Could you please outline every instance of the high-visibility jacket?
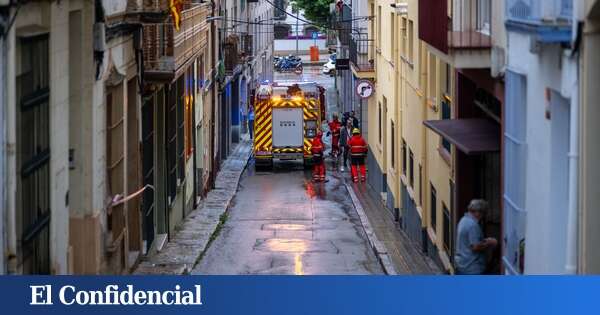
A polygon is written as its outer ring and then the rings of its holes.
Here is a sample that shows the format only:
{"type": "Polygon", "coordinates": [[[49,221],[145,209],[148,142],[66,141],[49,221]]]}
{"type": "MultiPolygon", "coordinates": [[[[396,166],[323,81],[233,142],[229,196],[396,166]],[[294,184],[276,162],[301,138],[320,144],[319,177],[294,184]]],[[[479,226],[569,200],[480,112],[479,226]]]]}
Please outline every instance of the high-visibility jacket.
{"type": "Polygon", "coordinates": [[[350,152],[352,157],[366,157],[368,150],[368,146],[365,140],[359,135],[355,135],[349,140],[348,145],[350,148],[350,152]]]}
{"type": "Polygon", "coordinates": [[[330,131],[333,136],[334,137],[339,138],[340,134],[341,124],[338,120],[334,120],[328,123],[330,131]]]}
{"type": "Polygon", "coordinates": [[[320,138],[318,137],[317,137],[312,140],[311,154],[312,152],[313,157],[320,158],[322,158],[323,157],[324,147],[322,142],[320,138]]]}

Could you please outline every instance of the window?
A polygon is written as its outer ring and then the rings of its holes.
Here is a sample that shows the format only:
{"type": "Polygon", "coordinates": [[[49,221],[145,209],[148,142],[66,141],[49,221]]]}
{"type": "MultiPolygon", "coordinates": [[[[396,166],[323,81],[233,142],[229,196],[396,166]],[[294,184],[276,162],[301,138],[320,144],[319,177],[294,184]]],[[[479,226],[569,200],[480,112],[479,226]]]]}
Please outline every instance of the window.
{"type": "Polygon", "coordinates": [[[396,28],[395,19],[395,14],[391,12],[390,17],[390,22],[391,28],[389,46],[390,44],[390,55],[392,59],[393,62],[396,62],[396,49],[397,41],[395,37],[396,28]]]}
{"type": "Polygon", "coordinates": [[[491,0],[477,0],[477,30],[482,33],[489,35],[490,33],[491,6],[491,0]]]}
{"type": "Polygon", "coordinates": [[[435,232],[437,228],[437,192],[432,183],[430,186],[431,193],[430,198],[430,219],[431,227],[435,232]]]}
{"type": "Polygon", "coordinates": [[[407,38],[408,40],[407,33],[407,19],[406,17],[402,17],[402,26],[401,24],[402,37],[401,41],[402,45],[402,54],[405,58],[407,54],[407,52],[406,54],[407,46],[407,38]]]}
{"type": "Polygon", "coordinates": [[[410,187],[413,188],[414,188],[414,158],[412,150],[409,149],[409,179],[410,187]]]}
{"type": "Polygon", "coordinates": [[[446,250],[449,254],[451,257],[452,253],[452,246],[451,248],[452,243],[451,239],[452,235],[451,224],[451,218],[450,213],[448,209],[445,205],[446,204],[442,204],[443,210],[443,225],[444,230],[443,237],[444,246],[446,250]]]}
{"type": "Polygon", "coordinates": [[[382,41],[381,34],[381,27],[382,11],[382,7],[380,6],[378,6],[377,21],[377,34],[378,45],[377,43],[378,48],[381,48],[382,43],[380,42],[382,41]]]}
{"type": "Polygon", "coordinates": [[[526,212],[525,208],[526,160],[526,107],[527,84],[526,77],[507,70],[506,77],[505,136],[504,144],[505,148],[504,187],[504,233],[506,237],[505,251],[503,261],[507,272],[513,274],[519,274],[523,272],[525,256],[525,234],[526,212]]]}
{"type": "Polygon", "coordinates": [[[185,160],[189,159],[192,155],[194,149],[193,142],[193,120],[194,96],[195,98],[194,89],[195,83],[193,73],[193,67],[190,67],[187,73],[186,77],[185,102],[184,106],[185,106],[184,114],[185,138],[184,140],[185,144],[185,160]]]}
{"type": "Polygon", "coordinates": [[[405,176],[406,175],[407,169],[407,145],[405,140],[403,138],[402,143],[402,163],[403,163],[402,168],[402,172],[405,176]]]}
{"type": "Polygon", "coordinates": [[[19,205],[18,217],[19,221],[21,256],[19,258],[22,263],[24,274],[50,274],[50,231],[49,224],[51,215],[50,206],[50,118],[49,99],[50,95],[49,80],[49,55],[48,34],[20,40],[20,73],[17,77],[17,96],[19,109],[17,113],[18,169],[20,176],[19,187],[21,199],[19,205]]]}
{"type": "Polygon", "coordinates": [[[429,53],[429,94],[430,98],[434,99],[437,97],[436,82],[436,76],[437,66],[435,54],[429,53]]]}
{"type": "Polygon", "coordinates": [[[450,65],[446,63],[445,66],[445,88],[443,92],[450,97],[451,93],[452,73],[452,71],[450,65]]]}
{"type": "Polygon", "coordinates": [[[171,84],[168,90],[167,95],[166,125],[166,137],[167,159],[167,168],[168,204],[172,203],[175,199],[177,187],[177,118],[176,114],[177,110],[177,84],[171,84]]]}
{"type": "Polygon", "coordinates": [[[197,92],[198,94],[202,93],[202,89],[204,88],[205,80],[205,69],[204,64],[205,66],[204,59],[204,54],[197,59],[197,75],[196,73],[197,79],[196,85],[197,87],[197,92]]]}
{"type": "Polygon", "coordinates": [[[423,175],[422,170],[422,166],[423,165],[419,164],[419,203],[421,206],[423,205],[422,192],[423,191],[422,180],[423,175]]]}
{"type": "Polygon", "coordinates": [[[391,159],[392,169],[396,170],[396,159],[395,140],[395,125],[393,121],[391,121],[391,153],[392,157],[391,159]]]}
{"type": "MultiPolygon", "coordinates": [[[[450,104],[447,100],[443,100],[441,105],[442,109],[441,113],[442,117],[441,116],[442,120],[452,119],[451,118],[451,108],[450,104]]],[[[446,152],[451,153],[451,144],[446,138],[442,138],[442,147],[446,152]]]]}
{"type": "Polygon", "coordinates": [[[412,20],[408,20],[408,50],[407,57],[410,63],[412,63],[414,59],[414,24],[412,20]]]}
{"type": "Polygon", "coordinates": [[[185,124],[186,100],[185,81],[185,77],[183,74],[177,81],[177,91],[178,95],[177,100],[177,107],[176,111],[177,119],[177,132],[176,136],[177,140],[177,166],[179,182],[181,183],[185,177],[185,124]]]}
{"type": "Polygon", "coordinates": [[[383,128],[382,117],[382,105],[380,101],[378,104],[378,121],[379,125],[378,134],[378,138],[380,145],[382,142],[382,132],[383,128]]]}
{"type": "MultiPolygon", "coordinates": [[[[374,39],[375,39],[374,33],[375,29],[375,21],[373,21],[377,19],[369,19],[369,25],[368,29],[369,33],[369,38],[374,39]]],[[[370,4],[369,9],[369,14],[370,16],[374,16],[375,14],[375,9],[374,4],[370,4]]]]}

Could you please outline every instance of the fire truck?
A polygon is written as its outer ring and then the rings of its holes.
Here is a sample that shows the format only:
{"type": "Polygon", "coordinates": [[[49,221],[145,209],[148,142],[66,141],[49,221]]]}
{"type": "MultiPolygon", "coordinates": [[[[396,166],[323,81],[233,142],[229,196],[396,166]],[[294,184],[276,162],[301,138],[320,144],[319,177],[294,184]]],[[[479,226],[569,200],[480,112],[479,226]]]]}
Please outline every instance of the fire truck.
{"type": "Polygon", "coordinates": [[[305,166],[310,166],[312,161],[311,146],[312,141],[321,127],[321,123],[325,116],[325,88],[314,82],[304,82],[284,81],[286,82],[268,83],[262,84],[257,90],[254,102],[254,110],[255,114],[253,151],[256,167],[263,168],[272,168],[274,161],[282,161],[299,160],[303,161],[305,166]]]}

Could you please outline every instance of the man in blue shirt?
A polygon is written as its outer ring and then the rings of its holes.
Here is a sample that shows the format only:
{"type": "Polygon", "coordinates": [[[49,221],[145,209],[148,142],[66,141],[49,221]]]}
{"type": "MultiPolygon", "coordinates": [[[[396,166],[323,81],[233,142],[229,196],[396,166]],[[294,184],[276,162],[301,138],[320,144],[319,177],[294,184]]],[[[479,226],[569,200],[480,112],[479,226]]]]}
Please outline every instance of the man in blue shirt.
{"type": "Polygon", "coordinates": [[[493,238],[484,238],[479,222],[485,215],[488,208],[487,202],[483,200],[472,200],[468,206],[468,210],[458,224],[456,245],[455,262],[456,274],[469,275],[476,275],[483,274],[486,270],[487,261],[486,256],[486,251],[491,248],[497,246],[497,240],[493,238]]]}
{"type": "Polygon", "coordinates": [[[250,139],[252,140],[254,135],[254,123],[255,117],[254,108],[252,105],[249,107],[248,118],[248,123],[250,139]]]}

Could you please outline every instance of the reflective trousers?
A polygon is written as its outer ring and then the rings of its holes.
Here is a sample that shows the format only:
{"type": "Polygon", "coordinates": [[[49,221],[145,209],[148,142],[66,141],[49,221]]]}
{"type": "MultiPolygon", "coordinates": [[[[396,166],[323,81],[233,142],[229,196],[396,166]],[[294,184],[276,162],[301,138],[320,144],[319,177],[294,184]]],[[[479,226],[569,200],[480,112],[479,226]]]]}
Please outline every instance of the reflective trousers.
{"type": "Polygon", "coordinates": [[[353,182],[358,182],[359,180],[359,169],[360,171],[360,178],[364,183],[366,180],[366,173],[365,158],[363,157],[352,157],[351,172],[353,182]]]}
{"type": "Polygon", "coordinates": [[[326,170],[324,161],[323,161],[319,163],[315,163],[313,166],[313,180],[316,181],[324,181],[326,176],[326,170]]]}

